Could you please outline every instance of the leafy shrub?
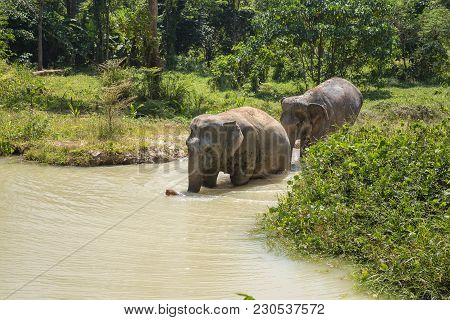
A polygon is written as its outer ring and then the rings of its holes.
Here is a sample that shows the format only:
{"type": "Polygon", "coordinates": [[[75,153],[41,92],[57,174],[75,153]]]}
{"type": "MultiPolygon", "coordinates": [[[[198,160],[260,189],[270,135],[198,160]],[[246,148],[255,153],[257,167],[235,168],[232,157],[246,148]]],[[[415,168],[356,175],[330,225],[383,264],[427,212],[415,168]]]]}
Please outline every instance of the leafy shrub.
{"type": "Polygon", "coordinates": [[[301,161],[301,173],[291,180],[288,193],[280,198],[278,206],[270,209],[261,219],[263,229],[270,238],[286,241],[298,252],[347,257],[360,265],[357,276],[363,283],[382,296],[391,294],[406,298],[423,299],[446,299],[450,298],[449,203],[450,159],[448,129],[448,122],[433,127],[418,123],[414,123],[390,133],[387,128],[361,128],[350,131],[345,129],[312,146],[301,161]]]}
{"type": "Polygon", "coordinates": [[[188,86],[184,81],[180,80],[178,76],[174,74],[170,73],[165,73],[161,83],[161,87],[160,98],[168,102],[176,111],[176,112],[180,112],[183,104],[187,99],[189,95],[188,86]]]}
{"type": "Polygon", "coordinates": [[[68,106],[69,110],[72,115],[72,116],[77,117],[80,115],[80,111],[78,107],[74,105],[73,100],[71,100],[70,102],[69,100],[68,106]]]}
{"type": "Polygon", "coordinates": [[[32,140],[41,138],[45,133],[47,129],[48,125],[48,119],[46,115],[36,114],[35,114],[27,120],[21,131],[21,139],[26,140],[32,140]]]}
{"type": "Polygon", "coordinates": [[[136,96],[141,99],[156,99],[160,98],[161,92],[161,69],[157,68],[141,68],[135,71],[131,79],[133,86],[133,90],[136,96]]]}
{"type": "Polygon", "coordinates": [[[11,145],[9,141],[4,141],[0,139],[0,156],[7,156],[13,154],[15,150],[13,146],[11,145]]]}
{"type": "Polygon", "coordinates": [[[189,96],[189,101],[183,105],[183,109],[182,111],[183,115],[184,115],[190,118],[194,117],[206,112],[207,110],[207,99],[203,94],[199,93],[196,91],[191,91],[190,95],[189,96]]]}
{"type": "Polygon", "coordinates": [[[130,115],[132,118],[136,118],[137,117],[139,113],[138,114],[139,110],[144,106],[142,104],[138,105],[136,105],[132,103],[129,106],[130,115]]]}
{"type": "Polygon", "coordinates": [[[166,118],[181,114],[185,109],[189,109],[188,105],[190,101],[191,96],[189,91],[187,82],[179,78],[176,74],[169,72],[161,73],[160,69],[146,69],[144,68],[137,71],[132,78],[133,94],[138,102],[144,104],[140,111],[144,115],[151,115],[166,118]]]}
{"type": "Polygon", "coordinates": [[[160,118],[166,118],[164,119],[176,117],[175,116],[177,115],[177,111],[174,107],[173,105],[166,101],[154,100],[149,99],[143,102],[140,111],[141,114],[160,118]]]}
{"type": "Polygon", "coordinates": [[[44,99],[44,87],[42,80],[32,75],[31,70],[25,66],[17,65],[8,65],[5,60],[0,60],[0,107],[3,106],[12,109],[20,109],[24,107],[30,106],[34,107],[38,105],[43,105],[44,99]]]}
{"type": "Polygon", "coordinates": [[[102,81],[105,86],[110,86],[118,83],[127,79],[130,74],[129,69],[123,67],[125,59],[111,59],[99,65],[98,69],[99,69],[100,76],[102,81]]]}
{"type": "Polygon", "coordinates": [[[213,62],[211,69],[212,76],[211,83],[213,87],[220,90],[241,88],[247,83],[250,87],[251,91],[257,92],[261,83],[265,82],[268,77],[269,68],[274,55],[272,51],[265,46],[261,46],[257,43],[256,39],[252,37],[247,43],[240,43],[233,48],[234,54],[218,56],[213,62]]]}
{"type": "Polygon", "coordinates": [[[177,64],[176,70],[184,72],[196,72],[205,73],[205,68],[206,60],[205,53],[203,49],[199,49],[195,50],[191,49],[185,55],[181,55],[177,56],[177,64]]]}
{"type": "Polygon", "coordinates": [[[214,59],[211,69],[212,77],[211,81],[211,85],[215,88],[220,90],[231,89],[236,89],[240,87],[243,83],[243,76],[241,73],[239,64],[237,58],[233,55],[223,55],[214,59]]]}

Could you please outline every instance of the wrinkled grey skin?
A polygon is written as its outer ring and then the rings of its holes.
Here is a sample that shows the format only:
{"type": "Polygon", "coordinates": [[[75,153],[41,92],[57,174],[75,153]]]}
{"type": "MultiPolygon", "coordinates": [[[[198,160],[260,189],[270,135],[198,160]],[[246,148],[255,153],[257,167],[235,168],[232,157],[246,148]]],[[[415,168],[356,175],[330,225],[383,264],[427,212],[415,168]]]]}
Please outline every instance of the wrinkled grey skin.
{"type": "Polygon", "coordinates": [[[362,107],[363,99],[361,92],[351,83],[344,79],[335,77],[328,80],[300,96],[289,97],[282,100],[282,109],[281,122],[288,135],[291,147],[291,152],[297,140],[300,139],[300,149],[302,154],[303,149],[313,142],[346,123],[354,123],[362,107]]]}
{"type": "Polygon", "coordinates": [[[199,192],[202,186],[211,188],[216,186],[219,172],[230,173],[231,182],[235,185],[242,185],[247,183],[250,179],[288,170],[290,162],[290,145],[286,132],[280,123],[261,110],[249,107],[242,107],[215,115],[202,115],[194,118],[190,126],[191,132],[186,142],[189,156],[189,192],[199,192]]]}

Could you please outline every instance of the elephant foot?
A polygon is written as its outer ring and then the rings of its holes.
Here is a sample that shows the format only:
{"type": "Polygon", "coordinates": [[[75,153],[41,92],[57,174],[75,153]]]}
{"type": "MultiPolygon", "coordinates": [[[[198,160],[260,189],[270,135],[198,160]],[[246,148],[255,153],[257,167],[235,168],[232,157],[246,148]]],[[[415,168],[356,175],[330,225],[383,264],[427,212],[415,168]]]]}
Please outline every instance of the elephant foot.
{"type": "Polygon", "coordinates": [[[217,185],[217,180],[218,174],[219,173],[215,174],[204,176],[203,182],[203,186],[209,188],[215,188],[217,185]]]}
{"type": "Polygon", "coordinates": [[[231,181],[234,186],[239,186],[247,184],[251,178],[251,175],[238,174],[234,174],[230,176],[231,181]]]}
{"type": "Polygon", "coordinates": [[[188,188],[188,192],[195,193],[199,193],[201,188],[201,186],[189,186],[188,188]]]}

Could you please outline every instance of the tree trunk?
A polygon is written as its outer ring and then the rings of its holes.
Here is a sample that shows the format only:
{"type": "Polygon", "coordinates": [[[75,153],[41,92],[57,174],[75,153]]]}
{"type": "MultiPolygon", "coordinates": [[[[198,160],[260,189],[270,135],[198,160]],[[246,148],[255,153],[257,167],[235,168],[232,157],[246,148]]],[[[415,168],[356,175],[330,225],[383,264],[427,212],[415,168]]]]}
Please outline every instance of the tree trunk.
{"type": "Polygon", "coordinates": [[[159,42],[157,28],[158,11],[158,7],[157,0],[148,0],[150,19],[150,36],[149,51],[147,59],[147,67],[161,67],[161,61],[159,53],[159,42]]]}
{"type": "Polygon", "coordinates": [[[102,2],[105,0],[93,0],[94,17],[95,23],[97,30],[97,45],[96,52],[97,62],[100,63],[104,62],[104,43],[103,24],[101,10],[102,12],[102,2]]]}
{"type": "Polygon", "coordinates": [[[314,60],[315,50],[314,43],[312,42],[310,42],[309,47],[310,45],[309,60],[310,60],[309,65],[310,63],[309,68],[311,80],[315,81],[314,80],[314,60]]]}
{"type": "Polygon", "coordinates": [[[39,5],[39,12],[38,33],[38,70],[43,70],[43,16],[44,4],[44,0],[40,0],[39,5]]]}
{"type": "Polygon", "coordinates": [[[170,69],[176,67],[176,52],[177,34],[177,30],[178,24],[181,18],[180,16],[186,5],[186,0],[165,0],[165,8],[164,19],[166,27],[167,32],[165,41],[167,58],[166,59],[166,67],[170,69]]]}
{"type": "Polygon", "coordinates": [[[232,18],[233,22],[232,31],[232,41],[233,45],[236,44],[237,40],[237,11],[236,4],[237,4],[235,0],[231,0],[232,2],[232,8],[231,6],[232,12],[232,18]]]}
{"type": "Polygon", "coordinates": [[[74,19],[76,16],[78,12],[79,6],[78,8],[79,2],[79,0],[65,0],[66,14],[66,18],[69,19],[74,19]]]}
{"type": "Polygon", "coordinates": [[[324,49],[323,46],[323,38],[321,32],[319,35],[318,53],[317,72],[317,78],[316,83],[317,85],[321,83],[321,79],[322,63],[324,49]]]}
{"type": "Polygon", "coordinates": [[[110,0],[105,0],[106,12],[106,46],[105,44],[106,52],[106,60],[110,59],[109,58],[109,51],[110,25],[110,0]]]}

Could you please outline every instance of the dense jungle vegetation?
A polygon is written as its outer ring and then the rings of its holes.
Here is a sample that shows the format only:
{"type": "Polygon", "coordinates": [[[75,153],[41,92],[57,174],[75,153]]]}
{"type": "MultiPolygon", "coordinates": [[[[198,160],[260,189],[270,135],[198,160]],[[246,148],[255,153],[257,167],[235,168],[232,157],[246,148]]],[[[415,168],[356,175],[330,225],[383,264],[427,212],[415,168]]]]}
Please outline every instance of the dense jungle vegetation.
{"type": "Polygon", "coordinates": [[[450,2],[446,0],[101,0],[1,0],[0,5],[0,155],[22,154],[24,158],[52,164],[80,166],[168,161],[185,155],[185,140],[190,119],[201,113],[214,113],[245,105],[257,107],[279,119],[281,97],[300,94],[332,76],[344,77],[359,87],[365,99],[362,111],[355,125],[345,128],[309,148],[301,161],[301,172],[291,180],[288,193],[280,198],[278,206],[261,216],[260,227],[269,239],[297,253],[343,257],[357,265],[356,278],[376,296],[424,299],[446,299],[450,298],[449,149],[448,131],[450,2]]]}

